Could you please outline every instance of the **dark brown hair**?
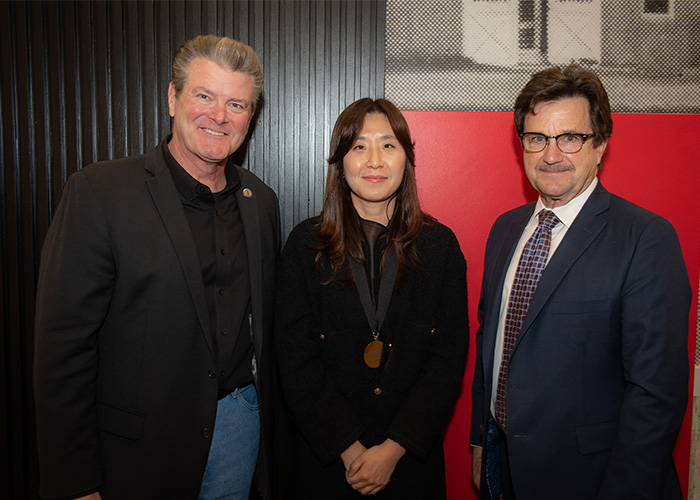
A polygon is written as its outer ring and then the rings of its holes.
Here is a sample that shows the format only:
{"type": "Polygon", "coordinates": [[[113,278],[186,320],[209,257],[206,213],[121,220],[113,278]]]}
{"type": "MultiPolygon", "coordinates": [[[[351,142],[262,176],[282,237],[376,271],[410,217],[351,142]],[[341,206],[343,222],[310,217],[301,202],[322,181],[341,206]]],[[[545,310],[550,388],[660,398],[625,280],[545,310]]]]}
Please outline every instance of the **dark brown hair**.
{"type": "Polygon", "coordinates": [[[516,99],[514,107],[514,114],[515,126],[518,133],[524,132],[524,122],[527,115],[534,112],[534,108],[540,103],[556,101],[567,98],[582,97],[586,98],[589,104],[589,119],[592,130],[595,135],[592,139],[594,148],[598,146],[609,138],[613,129],[613,124],[607,92],[597,75],[592,71],[576,65],[570,65],[563,68],[555,67],[544,70],[534,74],[522,90],[516,99]]]}
{"type": "Polygon", "coordinates": [[[391,251],[397,258],[399,266],[397,283],[401,283],[408,269],[419,270],[421,266],[416,246],[416,241],[421,232],[424,215],[420,208],[417,192],[414,165],[414,147],[407,122],[398,108],[386,99],[363,98],[349,105],[339,116],[334,127],[331,139],[329,163],[323,209],[320,222],[317,264],[323,257],[329,261],[332,271],[329,282],[338,279],[352,281],[345,262],[347,254],[364,263],[364,257],[361,246],[361,235],[360,220],[352,202],[350,189],[344,177],[343,159],[350,150],[362,128],[366,115],[381,114],[387,118],[395,136],[405,152],[406,160],[403,180],[394,195],[395,205],[389,226],[386,254],[391,251]]]}

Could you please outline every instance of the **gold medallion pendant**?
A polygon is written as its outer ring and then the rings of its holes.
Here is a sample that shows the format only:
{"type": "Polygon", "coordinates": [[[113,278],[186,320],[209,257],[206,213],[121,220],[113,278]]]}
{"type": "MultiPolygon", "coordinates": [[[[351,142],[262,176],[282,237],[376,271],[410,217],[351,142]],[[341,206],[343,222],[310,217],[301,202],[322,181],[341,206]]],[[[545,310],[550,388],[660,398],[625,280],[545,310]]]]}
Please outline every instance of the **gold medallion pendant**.
{"type": "Polygon", "coordinates": [[[363,358],[366,365],[370,368],[377,368],[382,365],[383,357],[383,342],[378,340],[378,333],[373,333],[374,340],[368,344],[365,348],[363,358]]]}

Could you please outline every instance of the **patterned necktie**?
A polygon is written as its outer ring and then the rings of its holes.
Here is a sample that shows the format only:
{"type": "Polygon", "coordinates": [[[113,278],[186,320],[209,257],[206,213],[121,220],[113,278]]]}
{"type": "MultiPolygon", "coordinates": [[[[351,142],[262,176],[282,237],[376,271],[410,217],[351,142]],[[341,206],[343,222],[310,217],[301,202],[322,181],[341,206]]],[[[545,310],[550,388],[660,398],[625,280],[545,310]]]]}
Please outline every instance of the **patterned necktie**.
{"type": "Polygon", "coordinates": [[[504,329],[504,337],[503,354],[499,372],[497,392],[495,405],[496,417],[503,429],[506,429],[506,381],[508,365],[515,344],[533,295],[547,262],[551,241],[551,230],[560,221],[552,211],[543,210],[538,214],[539,220],[537,228],[524,247],[517,268],[508,303],[504,329]]]}

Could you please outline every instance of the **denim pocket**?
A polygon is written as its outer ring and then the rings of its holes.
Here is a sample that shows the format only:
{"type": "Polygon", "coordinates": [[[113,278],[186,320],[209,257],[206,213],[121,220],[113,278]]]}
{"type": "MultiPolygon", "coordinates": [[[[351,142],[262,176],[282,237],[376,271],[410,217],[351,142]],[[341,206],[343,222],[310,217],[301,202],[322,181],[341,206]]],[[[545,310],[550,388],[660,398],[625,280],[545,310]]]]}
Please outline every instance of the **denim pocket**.
{"type": "Polygon", "coordinates": [[[245,407],[252,411],[257,411],[259,407],[257,392],[253,383],[240,389],[236,389],[232,394],[232,397],[239,400],[245,407]]]}

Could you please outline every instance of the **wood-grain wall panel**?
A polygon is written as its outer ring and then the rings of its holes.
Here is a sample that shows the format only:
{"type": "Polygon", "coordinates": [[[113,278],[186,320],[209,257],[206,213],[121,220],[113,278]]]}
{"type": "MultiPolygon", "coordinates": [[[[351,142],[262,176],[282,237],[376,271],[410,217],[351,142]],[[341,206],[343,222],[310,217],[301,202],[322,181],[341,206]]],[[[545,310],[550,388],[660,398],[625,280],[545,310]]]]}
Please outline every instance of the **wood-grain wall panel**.
{"type": "Polygon", "coordinates": [[[257,174],[279,194],[284,236],[302,219],[318,213],[321,208],[328,146],[333,123],[344,106],[363,96],[383,96],[385,7],[383,1],[260,0],[86,1],[0,1],[0,245],[0,310],[4,341],[0,345],[0,398],[4,403],[0,412],[0,498],[37,499],[37,474],[31,381],[34,295],[41,246],[67,177],[91,162],[142,153],[156,146],[170,130],[167,96],[173,54],[185,40],[204,33],[231,36],[251,45],[260,57],[266,77],[261,105],[244,149],[237,156],[243,166],[257,174]]]}

